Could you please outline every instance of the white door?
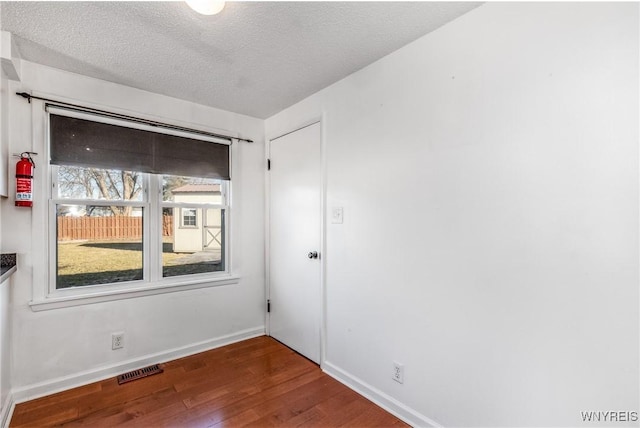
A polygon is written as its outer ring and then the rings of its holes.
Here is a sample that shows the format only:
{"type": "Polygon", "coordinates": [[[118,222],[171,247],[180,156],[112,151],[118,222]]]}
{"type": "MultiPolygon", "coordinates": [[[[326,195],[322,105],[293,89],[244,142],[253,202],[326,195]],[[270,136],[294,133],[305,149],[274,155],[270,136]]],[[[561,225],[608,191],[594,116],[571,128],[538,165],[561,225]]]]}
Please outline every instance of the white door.
{"type": "Polygon", "coordinates": [[[321,223],[321,127],[319,122],[270,141],[270,191],[269,296],[270,303],[269,330],[271,336],[318,364],[320,360],[321,265],[320,261],[321,223]]]}

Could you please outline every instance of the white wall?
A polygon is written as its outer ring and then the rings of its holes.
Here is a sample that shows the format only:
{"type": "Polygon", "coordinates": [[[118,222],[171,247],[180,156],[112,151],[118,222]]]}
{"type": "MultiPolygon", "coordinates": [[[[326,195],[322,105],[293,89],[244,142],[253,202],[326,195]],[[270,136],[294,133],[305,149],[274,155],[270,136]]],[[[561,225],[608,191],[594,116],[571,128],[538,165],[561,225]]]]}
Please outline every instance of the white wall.
{"type": "Polygon", "coordinates": [[[638,411],[639,342],[638,243],[638,3],[488,3],[266,121],[267,139],[322,115],[326,153],[327,217],[333,207],[344,206],[344,224],[326,224],[326,315],[327,343],[325,368],[421,425],[433,421],[448,426],[581,426],[580,411],[638,411]],[[392,360],[405,363],[405,384],[391,381],[392,360]]]}
{"type": "MultiPolygon", "coordinates": [[[[0,424],[2,423],[3,417],[8,409],[7,398],[11,390],[10,375],[10,329],[11,323],[10,310],[11,288],[12,279],[8,279],[0,284],[0,424]]],[[[8,140],[7,135],[8,121],[7,119],[8,107],[5,101],[8,88],[8,80],[1,71],[0,74],[0,188],[2,188],[2,182],[6,180],[6,176],[7,166],[10,161],[7,155],[7,144],[8,140]]],[[[0,197],[0,205],[9,203],[5,198],[0,197]]],[[[2,233],[0,227],[0,248],[2,248],[2,233]]],[[[0,219],[2,218],[0,209],[0,219]]]]}
{"type": "MultiPolygon", "coordinates": [[[[32,297],[32,290],[44,286],[45,271],[46,241],[37,204],[46,204],[46,190],[42,155],[36,158],[34,209],[16,208],[11,201],[2,205],[2,248],[4,252],[17,252],[19,269],[13,276],[13,297],[12,386],[18,400],[56,388],[111,374],[113,367],[122,367],[131,362],[149,360],[175,352],[185,352],[264,331],[264,273],[263,250],[264,162],[263,121],[30,63],[23,61],[21,83],[13,83],[12,92],[22,90],[46,93],[53,98],[62,97],[137,114],[224,130],[255,140],[254,144],[234,143],[234,155],[231,253],[234,270],[242,279],[236,284],[37,312],[33,312],[28,304],[32,297]],[[125,349],[111,351],[111,332],[125,331],[125,349]]],[[[9,100],[11,109],[10,152],[18,153],[29,149],[41,153],[44,143],[41,138],[32,138],[31,107],[25,100],[13,95],[9,100]]]]}
{"type": "Polygon", "coordinates": [[[5,406],[8,406],[7,399],[11,391],[10,362],[10,339],[11,341],[10,332],[11,323],[10,312],[10,303],[12,280],[9,278],[0,284],[0,423],[2,423],[2,416],[6,410],[5,406]]]}

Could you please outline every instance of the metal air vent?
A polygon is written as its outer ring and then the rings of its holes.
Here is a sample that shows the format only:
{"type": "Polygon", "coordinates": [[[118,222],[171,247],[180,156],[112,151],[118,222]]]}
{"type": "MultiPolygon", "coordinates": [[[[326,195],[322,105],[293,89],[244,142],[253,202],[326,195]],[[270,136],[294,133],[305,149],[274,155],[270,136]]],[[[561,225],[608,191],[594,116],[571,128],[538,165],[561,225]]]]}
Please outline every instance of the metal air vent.
{"type": "Polygon", "coordinates": [[[117,377],[118,384],[121,384],[132,381],[163,372],[163,369],[157,364],[122,374],[117,377]]]}

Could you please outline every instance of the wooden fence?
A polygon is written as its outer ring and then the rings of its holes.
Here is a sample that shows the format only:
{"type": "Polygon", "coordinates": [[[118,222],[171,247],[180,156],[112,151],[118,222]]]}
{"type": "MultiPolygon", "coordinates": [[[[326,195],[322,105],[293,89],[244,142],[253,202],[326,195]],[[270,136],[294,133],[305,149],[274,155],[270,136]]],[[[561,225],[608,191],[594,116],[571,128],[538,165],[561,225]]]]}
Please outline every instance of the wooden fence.
{"type": "MultiPolygon", "coordinates": [[[[71,240],[109,240],[142,239],[142,228],[143,222],[142,217],[122,216],[109,216],[105,217],[57,217],[58,241],[71,240]]],[[[173,216],[163,216],[163,236],[173,236],[173,216]]]]}

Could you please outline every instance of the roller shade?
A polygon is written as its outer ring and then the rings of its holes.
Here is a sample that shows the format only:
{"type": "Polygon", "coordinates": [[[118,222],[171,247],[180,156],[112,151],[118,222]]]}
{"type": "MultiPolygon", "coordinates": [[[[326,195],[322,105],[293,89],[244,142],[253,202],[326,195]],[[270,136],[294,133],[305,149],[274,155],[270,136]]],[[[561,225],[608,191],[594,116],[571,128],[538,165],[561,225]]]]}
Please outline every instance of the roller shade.
{"type": "Polygon", "coordinates": [[[183,135],[175,135],[79,118],[66,115],[55,114],[50,109],[50,160],[51,164],[137,171],[148,173],[203,177],[230,180],[229,145],[210,141],[204,141],[200,135],[194,134],[193,139],[183,135]]]}

